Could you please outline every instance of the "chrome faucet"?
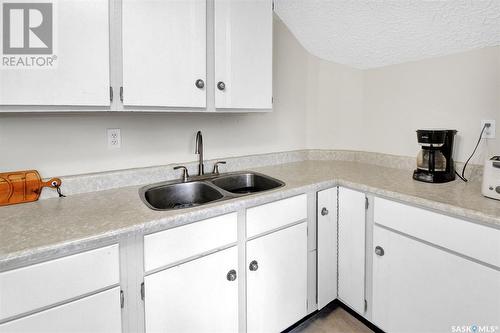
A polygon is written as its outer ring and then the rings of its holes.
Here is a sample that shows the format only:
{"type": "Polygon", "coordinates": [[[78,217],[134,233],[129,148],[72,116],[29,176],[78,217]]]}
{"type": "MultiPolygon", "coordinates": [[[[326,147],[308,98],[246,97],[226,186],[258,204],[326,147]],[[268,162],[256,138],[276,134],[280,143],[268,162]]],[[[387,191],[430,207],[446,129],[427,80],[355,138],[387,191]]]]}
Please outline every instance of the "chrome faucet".
{"type": "Polygon", "coordinates": [[[198,171],[198,175],[200,176],[204,174],[203,154],[203,139],[201,131],[198,131],[196,135],[196,143],[195,154],[199,154],[199,160],[198,171]]]}

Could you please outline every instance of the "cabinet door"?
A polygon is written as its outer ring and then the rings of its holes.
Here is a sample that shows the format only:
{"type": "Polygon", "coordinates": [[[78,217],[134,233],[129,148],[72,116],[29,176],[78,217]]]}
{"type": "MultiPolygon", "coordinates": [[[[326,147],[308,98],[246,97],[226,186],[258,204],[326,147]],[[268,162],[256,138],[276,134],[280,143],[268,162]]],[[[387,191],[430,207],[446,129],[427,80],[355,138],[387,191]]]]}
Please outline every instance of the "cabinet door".
{"type": "Polygon", "coordinates": [[[307,305],[307,223],[302,223],[247,242],[247,332],[279,332],[283,330],[306,316],[307,305]]]}
{"type": "Polygon", "coordinates": [[[237,248],[233,247],[145,277],[145,312],[146,332],[174,332],[179,333],[184,332],[188,333],[195,332],[238,332],[238,279],[231,281],[228,274],[231,270],[238,271],[237,264],[237,248]]]}
{"type": "Polygon", "coordinates": [[[339,275],[338,288],[339,298],[357,312],[363,315],[365,307],[365,221],[366,211],[365,204],[366,198],[364,193],[341,187],[339,187],[339,210],[338,231],[339,235],[338,254],[338,265],[339,275]]]}
{"type": "Polygon", "coordinates": [[[337,298],[337,187],[317,192],[317,278],[318,284],[317,288],[318,298],[318,309],[320,309],[332,301],[337,298]]]}
{"type": "MultiPolygon", "coordinates": [[[[11,31],[17,36],[11,35],[8,44],[22,48],[21,54],[3,54],[3,58],[21,59],[25,65],[10,66],[0,65],[0,105],[40,105],[105,106],[110,105],[109,80],[109,1],[97,0],[65,0],[41,5],[46,7],[30,9],[35,4],[29,3],[25,9],[13,9],[4,14],[9,16],[11,31]],[[21,28],[27,24],[36,26],[40,23],[40,29],[45,29],[43,34],[35,28],[26,30],[21,28]],[[22,20],[23,15],[30,18],[27,23],[22,20]],[[16,44],[16,40],[24,41],[24,43],[16,44]],[[52,40],[52,51],[48,48],[52,40]],[[32,47],[38,47],[38,51],[33,51],[32,47]],[[46,54],[36,54],[41,52],[46,54]]],[[[0,5],[9,3],[2,0],[0,5]]]]}
{"type": "Polygon", "coordinates": [[[223,82],[225,87],[221,90],[216,85],[215,98],[216,108],[272,109],[272,6],[272,0],[215,0],[215,83],[223,82]]]}
{"type": "Polygon", "coordinates": [[[38,309],[48,307],[100,290],[119,284],[120,280],[119,269],[119,245],[112,245],[72,255],[0,273],[0,321],[34,311],[38,309]]]}
{"type": "Polygon", "coordinates": [[[483,326],[500,326],[500,272],[495,269],[476,263],[461,257],[390,231],[375,225],[374,230],[374,246],[380,246],[384,251],[383,255],[373,254],[373,322],[387,332],[471,332],[479,331],[471,328],[472,325],[483,326]],[[455,328],[466,326],[470,328],[455,328]]]}
{"type": "Polygon", "coordinates": [[[0,333],[35,332],[65,333],[70,332],[117,333],[121,332],[120,288],[118,287],[66,304],[16,320],[9,322],[0,325],[0,333]]]}
{"type": "Polygon", "coordinates": [[[206,107],[206,0],[123,0],[123,65],[124,105],[135,106],[193,107],[206,107]],[[203,80],[203,86],[197,86],[197,80],[203,80]]]}

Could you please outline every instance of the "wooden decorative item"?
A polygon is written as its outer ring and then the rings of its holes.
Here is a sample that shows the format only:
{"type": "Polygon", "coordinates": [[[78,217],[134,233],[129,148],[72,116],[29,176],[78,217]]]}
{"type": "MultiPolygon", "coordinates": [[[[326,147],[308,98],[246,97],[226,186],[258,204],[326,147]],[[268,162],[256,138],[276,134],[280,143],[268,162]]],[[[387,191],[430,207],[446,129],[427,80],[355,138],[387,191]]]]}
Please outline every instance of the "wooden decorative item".
{"type": "Polygon", "coordinates": [[[23,171],[0,173],[0,206],[10,205],[14,204],[30,202],[38,200],[43,187],[58,188],[61,184],[61,180],[58,178],[53,178],[46,182],[43,182],[37,170],[29,170],[27,171],[23,171]]]}

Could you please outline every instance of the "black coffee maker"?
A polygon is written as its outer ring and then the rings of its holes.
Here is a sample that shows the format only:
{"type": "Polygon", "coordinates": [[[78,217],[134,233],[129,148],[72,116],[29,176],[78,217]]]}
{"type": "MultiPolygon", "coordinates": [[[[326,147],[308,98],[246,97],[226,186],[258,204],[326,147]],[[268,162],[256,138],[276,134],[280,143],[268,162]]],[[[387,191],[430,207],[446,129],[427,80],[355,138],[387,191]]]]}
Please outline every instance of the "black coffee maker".
{"type": "Polygon", "coordinates": [[[453,149],[454,137],[457,132],[456,130],[445,130],[429,129],[427,130],[417,130],[417,139],[421,149],[417,157],[417,168],[413,174],[413,179],[420,181],[432,183],[442,183],[451,181],[455,179],[455,171],[454,162],[452,157],[453,149]]]}

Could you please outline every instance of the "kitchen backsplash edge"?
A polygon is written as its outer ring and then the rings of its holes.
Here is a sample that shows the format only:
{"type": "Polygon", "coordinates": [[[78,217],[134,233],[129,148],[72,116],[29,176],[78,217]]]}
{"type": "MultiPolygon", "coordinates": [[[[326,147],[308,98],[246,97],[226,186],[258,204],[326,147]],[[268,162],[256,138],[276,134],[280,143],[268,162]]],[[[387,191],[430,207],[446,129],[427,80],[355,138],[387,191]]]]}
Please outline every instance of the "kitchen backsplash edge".
{"type": "MultiPolygon", "coordinates": [[[[356,162],[404,170],[413,170],[415,166],[415,157],[392,155],[383,153],[345,150],[331,150],[311,149],[280,152],[214,159],[205,161],[205,170],[210,171],[216,161],[222,160],[227,161],[226,165],[221,166],[221,172],[230,172],[260,167],[312,160],[331,160],[356,162]]],[[[66,195],[72,195],[100,191],[129,186],[152,184],[158,182],[172,180],[180,177],[178,171],[174,171],[173,167],[177,165],[183,165],[187,167],[190,174],[195,175],[197,168],[197,161],[171,164],[166,165],[110,171],[61,177],[63,183],[61,190],[66,195]]],[[[482,176],[483,165],[470,164],[465,175],[473,181],[479,181],[482,176]]],[[[44,190],[40,196],[40,200],[52,198],[57,196],[56,191],[44,190]]],[[[457,171],[462,169],[463,163],[456,162],[457,171]]]]}

